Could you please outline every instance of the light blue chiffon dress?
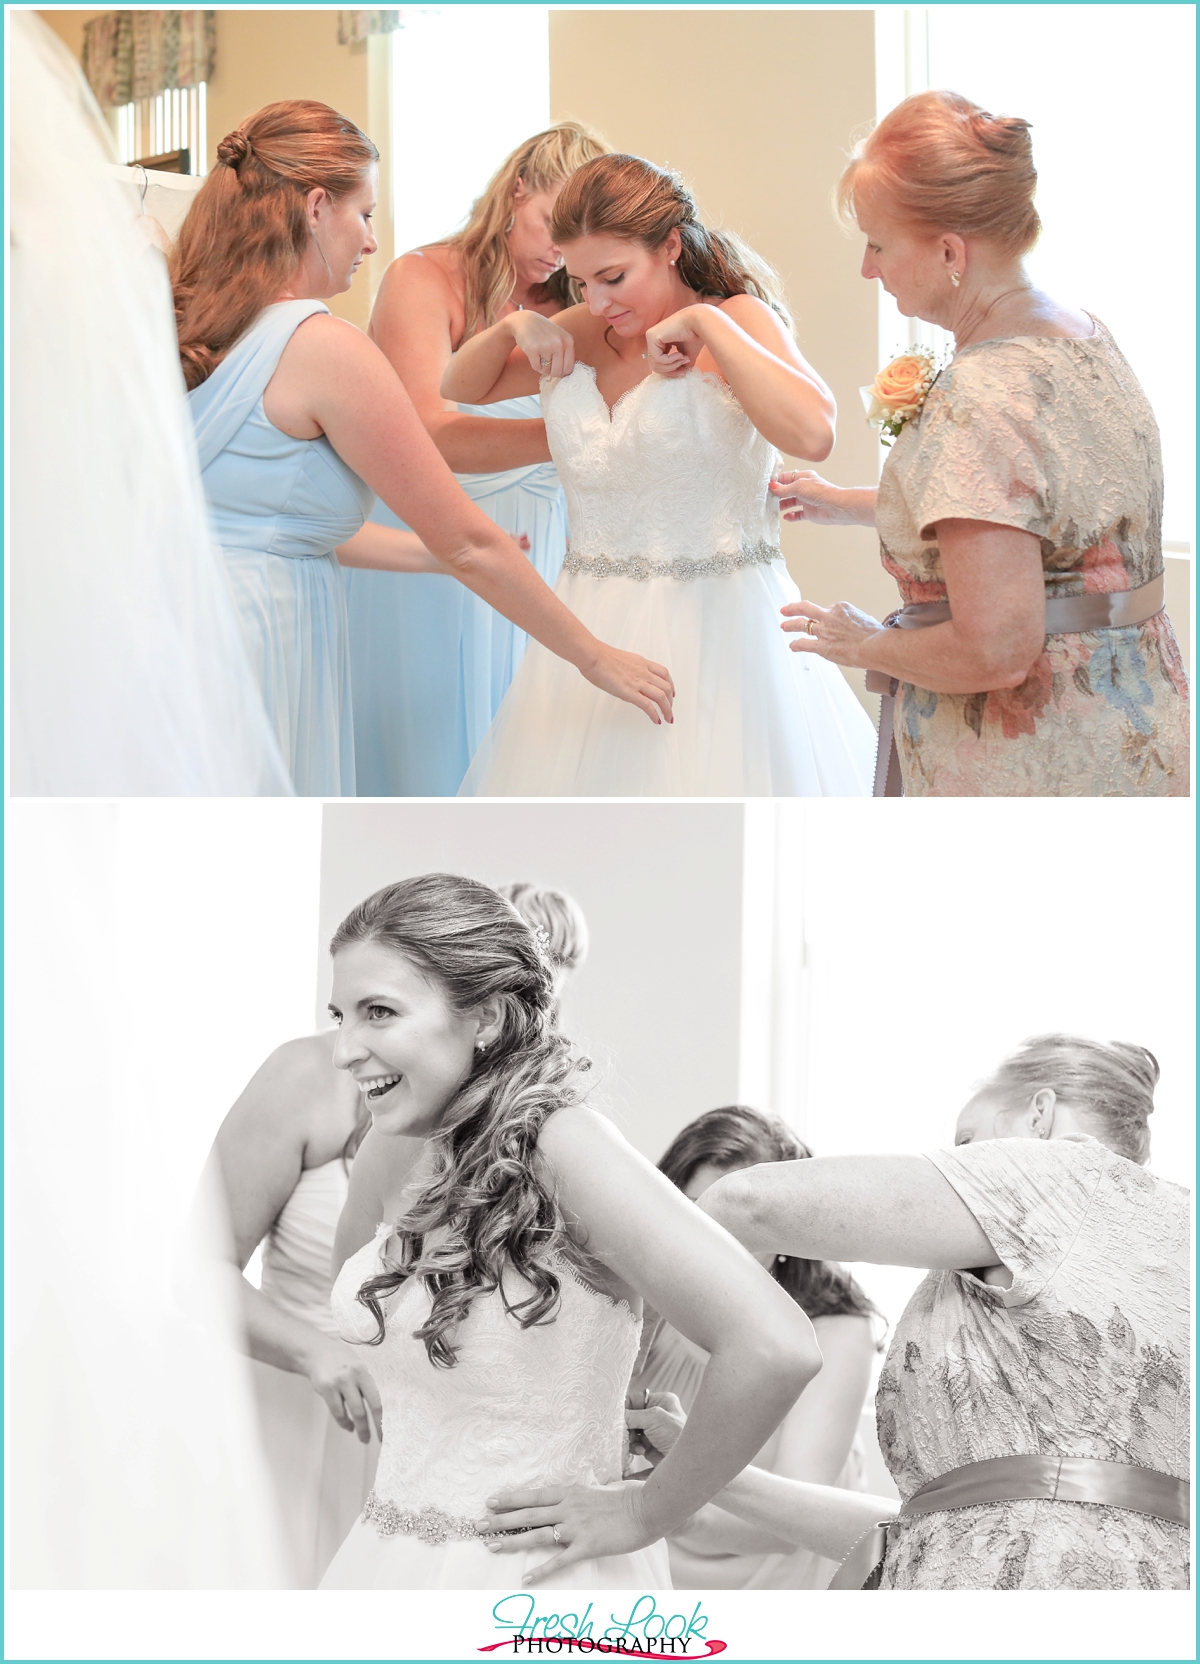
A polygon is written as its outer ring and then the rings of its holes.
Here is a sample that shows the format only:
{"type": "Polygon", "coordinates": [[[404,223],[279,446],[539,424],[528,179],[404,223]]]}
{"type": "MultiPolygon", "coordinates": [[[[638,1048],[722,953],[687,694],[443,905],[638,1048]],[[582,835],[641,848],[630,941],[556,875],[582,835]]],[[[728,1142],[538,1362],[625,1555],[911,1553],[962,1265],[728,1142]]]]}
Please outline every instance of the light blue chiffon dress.
{"type": "Polygon", "coordinates": [[[251,660],[262,688],[264,701],[298,796],[351,796],[355,791],[349,643],[343,578],[334,550],[362,528],[375,494],[339,457],[327,439],[297,440],[274,426],[264,413],[263,394],[293,333],[307,317],[329,309],[319,300],[294,300],[269,305],[207,380],[189,394],[204,486],[215,536],[224,556],[251,660]]]}
{"type": "MultiPolygon", "coordinates": [[[[494,717],[527,645],[528,636],[455,580],[434,574],[400,574],[354,569],[345,573],[355,694],[354,731],[359,796],[453,796],[494,717]]],[[[550,462],[494,473],[457,475],[460,485],[494,522],[513,536],[528,535],[531,563],[550,586],[555,584],[565,554],[567,530],[565,502],[554,466],[550,462]]],[[[540,400],[534,394],[482,406],[459,405],[463,414],[525,420],[541,417],[540,400]]],[[[407,529],[381,501],[370,517],[381,524],[407,529]]]]}

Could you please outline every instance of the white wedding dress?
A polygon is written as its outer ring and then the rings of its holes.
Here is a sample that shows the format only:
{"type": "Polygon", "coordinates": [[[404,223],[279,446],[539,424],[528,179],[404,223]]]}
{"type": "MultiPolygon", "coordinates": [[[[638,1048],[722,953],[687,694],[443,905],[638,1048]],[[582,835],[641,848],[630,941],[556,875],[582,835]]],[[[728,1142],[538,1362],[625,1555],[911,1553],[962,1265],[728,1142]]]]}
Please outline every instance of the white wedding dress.
{"type": "MultiPolygon", "coordinates": [[[[640,1325],[628,1307],[592,1290],[560,1260],[561,1301],[553,1321],[524,1328],[506,1311],[499,1292],[477,1294],[454,1339],[459,1351],[453,1368],[434,1367],[414,1331],[429,1317],[430,1299],[419,1279],[409,1279],[385,1302],[386,1337],[362,1353],[382,1396],[384,1433],[374,1490],[319,1586],[326,1589],[517,1588],[524,1573],[557,1552],[549,1547],[492,1553],[473,1528],[488,1497],[507,1490],[619,1481],[622,1469],[625,1397],[639,1345],[640,1325]]],[[[639,1589],[670,1588],[666,1546],[662,1541],[632,1553],[573,1564],[537,1587],[639,1589]]],[[[392,1227],[383,1224],[373,1240],[345,1263],[333,1289],[332,1308],[345,1339],[363,1344],[377,1334],[376,1322],[356,1298],[360,1286],[380,1270],[380,1254],[392,1227]]],[[[510,1302],[523,1299],[533,1290],[514,1274],[505,1283],[510,1302]]]]}
{"type": "Polygon", "coordinates": [[[592,367],[579,363],[568,377],[541,384],[549,446],[565,490],[571,536],[556,593],[599,639],[668,666],[676,689],[673,725],[654,726],[641,711],[594,688],[570,665],[533,642],[461,788],[460,796],[868,796],[872,790],[876,734],[840,670],[815,656],[790,652],[779,609],[800,596],[778,549],[778,510],[767,489],[779,455],[753,426],[728,386],[715,374],[694,371],[673,380],[650,374],[607,409],[592,367]]]}

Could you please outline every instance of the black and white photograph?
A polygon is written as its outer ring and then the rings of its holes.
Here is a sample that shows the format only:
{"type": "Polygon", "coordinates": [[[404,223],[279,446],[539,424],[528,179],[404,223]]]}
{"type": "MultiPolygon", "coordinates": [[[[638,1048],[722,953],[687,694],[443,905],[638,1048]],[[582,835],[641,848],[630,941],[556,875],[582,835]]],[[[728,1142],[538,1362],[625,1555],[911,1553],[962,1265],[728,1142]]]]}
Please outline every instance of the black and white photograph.
{"type": "Polygon", "coordinates": [[[1196,952],[1190,701],[1195,435],[1195,5],[1187,3],[448,4],[376,10],[239,2],[193,11],[6,5],[7,275],[5,954],[5,1657],[24,1660],[469,1659],[1186,1660],[1197,1654],[1191,1576],[1196,952]]]}
{"type": "MultiPolygon", "coordinates": [[[[884,866],[874,828],[854,805],[209,804],[15,805],[11,855],[43,878],[12,905],[10,1271],[15,1329],[10,1566],[15,1588],[472,1591],[489,1613],[503,1590],[561,1602],[559,1591],[694,1591],[754,1608],[758,1591],[1187,1588],[1189,1185],[1194,1158],[1190,893],[1185,881],[1132,932],[1065,920],[1044,882],[1047,850],[1021,837],[1018,805],[985,837],[976,805],[947,805],[934,882],[907,908],[888,902],[891,877],[929,863],[929,830],[911,819],[890,834],[884,866]],[[63,1024],[62,982],[85,995],[63,1024]],[[1004,883],[986,882],[987,853],[1004,858],[1004,883]]],[[[1104,897],[1112,865],[1084,847],[1087,806],[1058,804],[1046,820],[1072,854],[1054,894],[1104,897]]],[[[1156,857],[1182,870],[1191,827],[1178,814],[1156,857]]]]}

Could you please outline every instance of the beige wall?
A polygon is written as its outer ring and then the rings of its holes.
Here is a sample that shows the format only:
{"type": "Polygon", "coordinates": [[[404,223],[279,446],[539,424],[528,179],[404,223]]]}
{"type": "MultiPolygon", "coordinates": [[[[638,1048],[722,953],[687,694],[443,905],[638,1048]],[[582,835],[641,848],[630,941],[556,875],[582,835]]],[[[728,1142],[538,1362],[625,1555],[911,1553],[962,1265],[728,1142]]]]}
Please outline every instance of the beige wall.
{"type": "MultiPolygon", "coordinates": [[[[266,103],[285,98],[313,98],[332,105],[373,136],[382,153],[387,151],[386,79],[387,43],[385,36],[353,47],[337,43],[337,11],[320,9],[233,9],[217,11],[217,67],[208,87],[208,166],[212,165],[217,144],[240,120],[266,103]]],[[[349,292],[329,302],[334,312],[362,326],[369,316],[372,275],[377,283],[385,259],[390,258],[390,212],[380,215],[381,255],[361,267],[349,292]]],[[[40,13],[76,56],[81,58],[84,25],[102,12],[81,10],[40,13]]],[[[390,204],[390,190],[380,189],[381,206],[390,204]]]]}
{"type": "MultiPolygon", "coordinates": [[[[703,218],[742,234],[783,276],[801,348],[835,392],[840,414],[838,443],[821,471],[841,484],[874,483],[879,470],[878,440],[865,423],[858,388],[874,378],[877,352],[877,288],[858,277],[860,249],[834,220],[829,199],[855,130],[875,118],[874,19],[871,11],[601,10],[551,12],[551,109],[554,120],[572,116],[595,124],[614,145],[679,169],[695,193],[703,218]]],[[[846,597],[882,616],[897,604],[895,585],[882,573],[873,532],[785,525],[782,538],[790,566],[803,592],[822,603],[846,597]]],[[[878,700],[863,696],[874,716],[878,700]]]]}

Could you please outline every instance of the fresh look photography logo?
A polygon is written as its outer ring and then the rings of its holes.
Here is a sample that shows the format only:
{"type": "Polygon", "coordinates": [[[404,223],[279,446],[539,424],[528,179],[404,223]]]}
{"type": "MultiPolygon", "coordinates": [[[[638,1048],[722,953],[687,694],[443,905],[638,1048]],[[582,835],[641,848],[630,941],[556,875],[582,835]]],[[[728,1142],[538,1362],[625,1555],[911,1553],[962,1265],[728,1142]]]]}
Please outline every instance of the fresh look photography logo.
{"type": "Polygon", "coordinates": [[[640,1596],[626,1615],[611,1612],[604,1618],[590,1601],[582,1611],[540,1611],[534,1595],[522,1592],[501,1598],[491,1609],[495,1627],[503,1637],[476,1649],[482,1653],[506,1652],[516,1656],[586,1655],[596,1653],[631,1658],[709,1658],[726,1650],[726,1642],[706,1636],[708,1619],[698,1601],[691,1613],[662,1611],[652,1595],[640,1596]]]}

